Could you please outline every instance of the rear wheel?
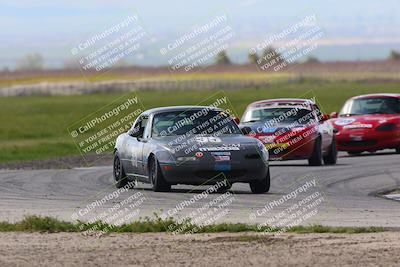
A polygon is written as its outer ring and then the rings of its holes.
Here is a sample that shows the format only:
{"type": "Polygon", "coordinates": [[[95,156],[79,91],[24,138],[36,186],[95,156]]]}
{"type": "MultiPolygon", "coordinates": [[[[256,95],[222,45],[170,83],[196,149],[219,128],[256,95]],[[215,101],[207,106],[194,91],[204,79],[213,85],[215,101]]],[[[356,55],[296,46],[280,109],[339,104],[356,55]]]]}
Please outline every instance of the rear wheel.
{"type": "Polygon", "coordinates": [[[337,163],[337,151],[336,142],[335,138],[333,138],[332,143],[329,149],[329,151],[327,155],[323,157],[323,160],[326,165],[333,165],[337,163]]]}
{"type": "Polygon", "coordinates": [[[266,177],[264,179],[260,180],[254,180],[249,183],[250,184],[250,188],[252,192],[252,193],[257,194],[265,193],[269,191],[270,187],[270,171],[268,167],[268,172],[266,177]]]}
{"type": "Polygon", "coordinates": [[[318,137],[315,142],[313,152],[311,156],[308,161],[310,166],[321,166],[323,161],[322,156],[322,148],[321,139],[322,138],[318,137]]]}
{"type": "Polygon", "coordinates": [[[126,186],[129,181],[127,176],[126,175],[123,167],[122,162],[117,152],[114,154],[113,169],[113,174],[115,185],[118,189],[119,188],[126,186]]]}
{"type": "Polygon", "coordinates": [[[170,190],[172,185],[165,181],[165,180],[162,174],[161,169],[157,160],[153,155],[150,159],[149,166],[149,175],[153,190],[153,191],[158,192],[165,192],[170,190]]]}

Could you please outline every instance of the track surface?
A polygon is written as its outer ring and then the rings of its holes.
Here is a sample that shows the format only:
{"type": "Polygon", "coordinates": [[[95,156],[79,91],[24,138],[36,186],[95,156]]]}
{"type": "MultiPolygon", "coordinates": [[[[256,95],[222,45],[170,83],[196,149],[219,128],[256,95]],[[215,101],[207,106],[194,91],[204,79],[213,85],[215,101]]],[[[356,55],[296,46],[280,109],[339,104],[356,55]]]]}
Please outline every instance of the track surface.
{"type": "MultiPolygon", "coordinates": [[[[319,206],[316,214],[300,223],[305,224],[319,224],[335,226],[376,226],[400,228],[400,203],[376,196],[377,192],[400,188],[400,155],[389,152],[351,157],[341,152],[337,166],[308,167],[304,161],[271,162],[272,183],[270,193],[259,195],[251,194],[248,184],[235,184],[230,191],[235,200],[227,207],[230,212],[219,218],[217,222],[223,221],[249,223],[263,223],[268,216],[275,215],[287,208],[294,203],[289,201],[260,216],[250,217],[256,212],[272,201],[279,199],[313,177],[317,180],[319,191],[324,197],[324,202],[319,206]],[[303,176],[309,177],[302,181],[303,176]]],[[[25,215],[39,215],[52,216],[66,220],[71,220],[71,215],[96,200],[100,199],[116,190],[112,184],[112,166],[81,168],[66,170],[40,170],[22,171],[0,170],[0,220],[14,221],[19,220],[25,215]]],[[[142,192],[145,199],[139,208],[139,216],[151,216],[154,212],[161,213],[172,209],[184,201],[192,199],[196,195],[202,192],[207,187],[174,186],[172,192],[166,193],[156,193],[151,191],[149,185],[139,183],[136,189],[132,189],[122,193],[119,197],[107,202],[91,211],[92,215],[108,209],[116,204],[121,203],[137,192],[142,192]]],[[[222,195],[216,192],[205,199],[200,199],[178,214],[177,218],[222,195]]]]}

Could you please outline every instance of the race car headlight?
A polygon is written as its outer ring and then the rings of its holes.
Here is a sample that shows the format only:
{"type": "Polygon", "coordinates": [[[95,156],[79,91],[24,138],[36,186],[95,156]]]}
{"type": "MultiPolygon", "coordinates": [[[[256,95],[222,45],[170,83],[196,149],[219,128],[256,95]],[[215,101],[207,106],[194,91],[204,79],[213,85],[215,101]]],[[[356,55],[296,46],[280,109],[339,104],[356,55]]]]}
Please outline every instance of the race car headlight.
{"type": "Polygon", "coordinates": [[[294,127],[293,130],[294,131],[299,132],[303,131],[307,129],[307,127],[301,126],[296,126],[298,127],[294,127]]]}
{"type": "Polygon", "coordinates": [[[378,131],[391,131],[396,130],[396,125],[394,124],[383,124],[385,125],[381,125],[375,129],[378,131]]]}

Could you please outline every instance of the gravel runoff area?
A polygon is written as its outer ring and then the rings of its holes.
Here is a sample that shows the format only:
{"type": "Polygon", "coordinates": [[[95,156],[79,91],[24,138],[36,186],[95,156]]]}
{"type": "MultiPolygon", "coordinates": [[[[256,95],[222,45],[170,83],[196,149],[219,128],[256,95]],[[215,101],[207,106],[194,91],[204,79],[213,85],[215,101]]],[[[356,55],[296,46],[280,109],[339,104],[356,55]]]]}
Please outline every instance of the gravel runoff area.
{"type": "Polygon", "coordinates": [[[390,232],[359,234],[291,234],[287,233],[279,235],[269,234],[241,233],[222,233],[187,235],[175,235],[163,233],[133,234],[129,233],[119,234],[111,234],[101,237],[85,236],[80,233],[25,233],[8,232],[0,234],[0,266],[173,266],[344,266],[400,266],[400,232],[390,232]]]}

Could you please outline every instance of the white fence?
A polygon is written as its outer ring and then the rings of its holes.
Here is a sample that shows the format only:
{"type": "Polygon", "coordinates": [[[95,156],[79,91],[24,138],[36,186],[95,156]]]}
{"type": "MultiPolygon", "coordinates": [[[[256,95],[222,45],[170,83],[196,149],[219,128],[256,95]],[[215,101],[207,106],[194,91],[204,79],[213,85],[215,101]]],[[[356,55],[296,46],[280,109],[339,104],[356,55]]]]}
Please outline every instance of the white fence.
{"type": "Polygon", "coordinates": [[[111,81],[90,83],[88,82],[54,83],[42,83],[30,85],[18,85],[5,88],[0,88],[0,97],[21,96],[28,96],[37,95],[41,96],[52,95],[74,95],[100,93],[106,93],[141,90],[173,90],[178,89],[182,90],[186,89],[191,90],[210,90],[214,89],[225,90],[249,88],[259,88],[267,85],[268,83],[267,79],[264,80],[258,79],[199,79],[197,80],[145,80],[123,81],[111,81]]]}

